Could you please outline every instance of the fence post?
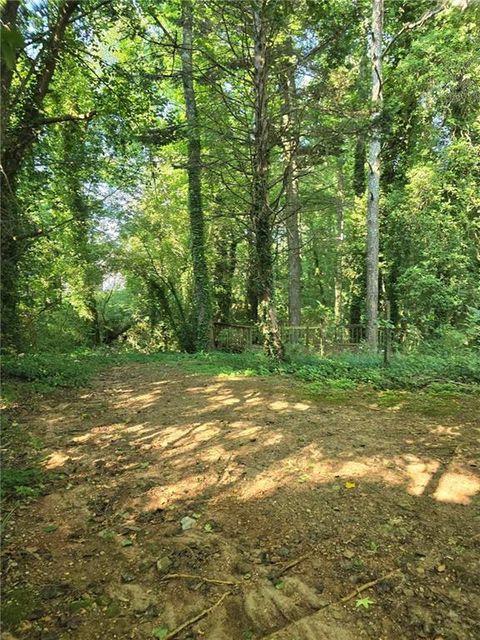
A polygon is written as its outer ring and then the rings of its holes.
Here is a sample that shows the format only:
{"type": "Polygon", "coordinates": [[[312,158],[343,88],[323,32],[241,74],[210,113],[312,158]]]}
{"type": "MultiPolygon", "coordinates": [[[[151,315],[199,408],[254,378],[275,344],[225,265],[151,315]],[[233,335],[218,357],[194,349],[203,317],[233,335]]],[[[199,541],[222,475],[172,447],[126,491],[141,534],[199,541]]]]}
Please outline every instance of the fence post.
{"type": "Polygon", "coordinates": [[[391,329],[390,324],[391,316],[390,301],[387,300],[385,304],[385,312],[386,320],[384,340],[384,363],[386,366],[389,364],[391,355],[391,329]]]}

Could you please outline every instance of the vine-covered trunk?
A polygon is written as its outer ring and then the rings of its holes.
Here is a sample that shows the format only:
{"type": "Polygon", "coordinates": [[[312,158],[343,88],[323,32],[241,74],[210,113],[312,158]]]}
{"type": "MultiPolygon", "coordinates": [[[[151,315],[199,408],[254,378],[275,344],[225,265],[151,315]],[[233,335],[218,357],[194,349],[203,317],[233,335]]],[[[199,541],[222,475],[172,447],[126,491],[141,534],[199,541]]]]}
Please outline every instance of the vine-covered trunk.
{"type": "MultiPolygon", "coordinates": [[[[1,168],[0,176],[1,202],[1,280],[0,295],[2,318],[1,327],[2,347],[20,347],[20,331],[18,313],[18,285],[19,265],[27,246],[25,242],[29,235],[28,224],[17,198],[17,178],[26,157],[37,139],[39,131],[38,122],[42,107],[57,66],[66,30],[81,0],[65,0],[59,5],[58,13],[39,55],[39,61],[33,74],[31,82],[26,84],[22,97],[22,109],[11,127],[10,108],[11,81],[15,71],[16,55],[10,67],[3,58],[1,68],[1,100],[2,104],[0,120],[1,168]]],[[[2,10],[2,24],[10,30],[15,30],[19,3],[15,1],[6,3],[2,10]]]]}
{"type": "Polygon", "coordinates": [[[186,108],[187,128],[188,160],[187,170],[188,174],[188,206],[190,222],[192,262],[193,268],[195,304],[196,339],[196,350],[206,350],[210,348],[212,341],[212,315],[208,269],[205,252],[205,229],[202,202],[201,175],[201,145],[193,77],[192,49],[193,43],[193,5],[192,0],[182,0],[183,41],[181,51],[183,89],[186,108]]]}
{"type": "MultiPolygon", "coordinates": [[[[288,299],[289,323],[294,326],[301,325],[301,278],[302,270],[300,250],[299,215],[300,203],[299,199],[297,153],[299,137],[296,121],[295,67],[290,61],[282,79],[283,107],[283,138],[282,142],[285,168],[285,226],[287,238],[288,256],[288,299]]],[[[293,53],[293,46],[289,39],[287,51],[291,59],[293,53]]]]}
{"type": "Polygon", "coordinates": [[[367,230],[367,293],[366,304],[367,326],[367,341],[371,351],[376,351],[378,347],[378,313],[379,289],[378,285],[379,275],[379,215],[380,181],[381,125],[381,120],[383,101],[382,48],[383,26],[383,0],[373,0],[372,14],[371,45],[372,86],[371,103],[372,112],[371,119],[371,134],[368,157],[367,230]]]}
{"type": "Polygon", "coordinates": [[[267,65],[266,5],[266,0],[256,0],[254,7],[254,86],[255,108],[252,217],[255,234],[255,243],[257,263],[258,295],[258,316],[263,338],[265,351],[268,356],[280,360],[284,355],[273,297],[272,217],[268,199],[268,183],[269,163],[268,140],[267,83],[267,65]]]}
{"type": "Polygon", "coordinates": [[[343,162],[339,159],[337,163],[337,192],[336,215],[336,254],[335,271],[334,294],[334,315],[336,325],[341,325],[343,320],[343,268],[344,236],[344,220],[345,198],[345,189],[343,167],[343,162]]]}

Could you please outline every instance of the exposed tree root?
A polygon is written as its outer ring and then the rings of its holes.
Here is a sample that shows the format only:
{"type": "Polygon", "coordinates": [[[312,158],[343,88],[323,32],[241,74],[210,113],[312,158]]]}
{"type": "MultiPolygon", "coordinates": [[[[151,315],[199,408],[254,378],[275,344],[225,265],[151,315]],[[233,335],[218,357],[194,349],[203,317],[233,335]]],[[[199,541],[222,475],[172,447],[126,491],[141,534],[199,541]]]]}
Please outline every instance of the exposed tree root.
{"type": "Polygon", "coordinates": [[[197,615],[188,620],[169,633],[165,636],[165,640],[170,640],[175,637],[181,632],[195,623],[212,612],[216,607],[218,607],[230,592],[226,591],[219,599],[219,600],[210,607],[204,610],[197,615]]]}

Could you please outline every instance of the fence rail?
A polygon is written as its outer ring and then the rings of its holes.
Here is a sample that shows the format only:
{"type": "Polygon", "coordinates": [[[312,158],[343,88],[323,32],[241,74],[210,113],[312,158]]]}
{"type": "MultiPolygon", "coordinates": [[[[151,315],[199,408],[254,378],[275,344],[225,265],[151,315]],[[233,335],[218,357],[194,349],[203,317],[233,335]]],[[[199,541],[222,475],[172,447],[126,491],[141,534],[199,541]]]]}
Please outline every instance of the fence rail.
{"type": "MultiPolygon", "coordinates": [[[[366,326],[359,324],[348,324],[344,325],[304,325],[300,326],[280,325],[281,340],[286,344],[295,344],[303,347],[308,350],[316,351],[322,354],[348,350],[353,351],[358,350],[366,338],[366,326]]],[[[214,339],[215,347],[221,350],[234,351],[244,351],[262,343],[260,328],[255,325],[251,325],[220,323],[214,323],[214,339]]],[[[383,348],[386,342],[388,329],[379,327],[379,347],[383,348]]]]}

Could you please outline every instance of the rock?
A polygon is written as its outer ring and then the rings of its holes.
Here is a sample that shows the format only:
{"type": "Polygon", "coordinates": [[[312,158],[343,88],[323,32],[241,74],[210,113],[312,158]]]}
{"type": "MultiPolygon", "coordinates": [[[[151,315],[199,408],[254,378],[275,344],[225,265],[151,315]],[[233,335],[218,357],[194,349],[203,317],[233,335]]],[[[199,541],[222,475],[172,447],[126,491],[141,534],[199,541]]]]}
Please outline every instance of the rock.
{"type": "Polygon", "coordinates": [[[250,565],[246,562],[245,562],[240,561],[235,564],[235,569],[239,574],[244,575],[248,574],[250,571],[250,565]]]}
{"type": "Polygon", "coordinates": [[[135,576],[134,575],[129,573],[126,573],[121,575],[121,580],[123,583],[127,583],[132,582],[135,580],[135,576]]]}
{"type": "Polygon", "coordinates": [[[58,584],[48,585],[41,590],[41,598],[44,600],[49,600],[57,598],[62,596],[68,593],[70,589],[70,585],[67,583],[62,583],[58,584]]]}
{"type": "Polygon", "coordinates": [[[435,568],[435,569],[438,573],[442,573],[445,572],[446,568],[447,567],[443,564],[438,564],[435,568]]]}
{"type": "Polygon", "coordinates": [[[168,556],[163,556],[156,561],[156,567],[159,573],[162,574],[166,573],[171,566],[172,562],[168,556]]]}
{"type": "Polygon", "coordinates": [[[197,522],[195,519],[189,516],[185,516],[185,517],[181,519],[180,523],[183,531],[189,530],[195,526],[197,522]]]}

